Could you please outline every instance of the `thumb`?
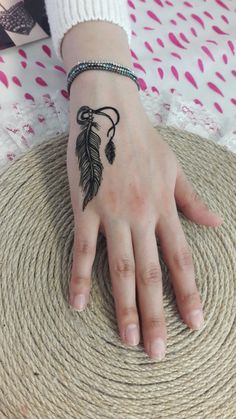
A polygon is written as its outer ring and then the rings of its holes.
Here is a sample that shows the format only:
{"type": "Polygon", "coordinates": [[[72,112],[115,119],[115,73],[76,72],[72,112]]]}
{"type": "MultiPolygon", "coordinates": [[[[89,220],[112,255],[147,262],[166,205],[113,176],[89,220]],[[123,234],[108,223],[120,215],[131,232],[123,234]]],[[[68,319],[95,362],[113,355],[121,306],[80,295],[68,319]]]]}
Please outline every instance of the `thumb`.
{"type": "Polygon", "coordinates": [[[215,213],[205,204],[197,193],[193,188],[191,184],[188,180],[181,166],[178,165],[177,177],[176,181],[175,190],[175,197],[177,208],[188,218],[196,223],[214,227],[223,224],[223,218],[219,215],[215,213]]]}

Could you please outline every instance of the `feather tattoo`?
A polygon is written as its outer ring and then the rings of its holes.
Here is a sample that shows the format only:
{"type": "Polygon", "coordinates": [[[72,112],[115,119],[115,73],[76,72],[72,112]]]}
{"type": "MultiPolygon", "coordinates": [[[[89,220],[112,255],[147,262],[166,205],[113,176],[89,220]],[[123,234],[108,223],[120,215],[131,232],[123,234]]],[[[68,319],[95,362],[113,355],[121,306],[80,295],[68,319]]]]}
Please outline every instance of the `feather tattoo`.
{"type": "Polygon", "coordinates": [[[95,114],[107,117],[111,123],[111,126],[107,132],[108,141],[105,147],[105,155],[109,163],[112,164],[115,158],[115,145],[113,140],[115,133],[116,126],[120,119],[119,113],[114,107],[103,107],[95,110],[87,106],[83,106],[78,110],[77,117],[77,123],[83,128],[77,138],[75,153],[77,155],[79,162],[79,168],[81,173],[80,180],[80,185],[85,195],[83,202],[83,211],[88,203],[97,193],[102,180],[103,166],[100,157],[99,151],[101,143],[101,139],[97,132],[100,126],[94,119],[95,114]],[[110,115],[105,112],[107,110],[111,110],[115,113],[116,119],[115,122],[110,115]]]}

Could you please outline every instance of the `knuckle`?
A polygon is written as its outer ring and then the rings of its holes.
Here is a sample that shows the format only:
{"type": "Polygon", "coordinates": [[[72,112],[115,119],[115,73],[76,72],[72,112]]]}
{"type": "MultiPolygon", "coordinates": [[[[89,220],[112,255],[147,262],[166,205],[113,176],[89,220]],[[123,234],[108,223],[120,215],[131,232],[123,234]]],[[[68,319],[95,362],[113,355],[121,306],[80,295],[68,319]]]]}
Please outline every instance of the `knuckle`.
{"type": "Polygon", "coordinates": [[[87,283],[90,279],[90,277],[86,275],[84,275],[82,276],[79,272],[74,269],[71,276],[71,282],[73,282],[75,284],[83,284],[87,283]]]}
{"type": "Polygon", "coordinates": [[[156,317],[151,317],[147,319],[145,323],[146,323],[146,327],[149,329],[157,329],[155,328],[161,329],[165,328],[165,319],[162,317],[158,317],[154,316],[156,317]]]}
{"type": "Polygon", "coordinates": [[[121,307],[120,311],[120,315],[122,319],[127,318],[135,319],[137,316],[137,310],[135,306],[123,306],[125,307],[121,307]]]}
{"type": "Polygon", "coordinates": [[[120,201],[119,196],[116,191],[108,186],[106,192],[106,208],[108,208],[104,211],[106,211],[106,217],[109,217],[111,213],[112,214],[116,215],[118,211],[120,206],[120,201]]]}
{"type": "Polygon", "coordinates": [[[187,304],[191,305],[196,302],[197,303],[199,302],[200,298],[199,294],[197,290],[195,290],[195,291],[184,294],[180,296],[180,302],[183,304],[187,304]]]}
{"type": "Polygon", "coordinates": [[[193,266],[192,256],[191,249],[187,246],[186,246],[174,253],[173,259],[174,263],[174,264],[178,269],[183,270],[187,268],[189,268],[193,266]]]}
{"type": "Polygon", "coordinates": [[[95,247],[94,244],[92,244],[86,239],[79,237],[77,237],[75,241],[75,251],[78,256],[78,254],[85,255],[93,255],[95,251],[95,247]]]}
{"type": "Polygon", "coordinates": [[[151,264],[146,270],[140,274],[140,279],[143,285],[148,285],[153,283],[158,284],[161,282],[162,278],[162,273],[159,265],[157,264],[151,264]]]}
{"type": "Polygon", "coordinates": [[[84,290],[88,288],[90,283],[90,279],[91,278],[82,276],[77,273],[73,273],[71,278],[70,285],[70,289],[76,289],[78,293],[78,286],[79,288],[84,290]]]}
{"type": "Polygon", "coordinates": [[[162,204],[165,214],[171,212],[173,209],[174,208],[173,203],[173,195],[170,190],[166,187],[162,192],[161,199],[162,204]]]}
{"type": "Polygon", "coordinates": [[[130,188],[129,201],[128,199],[130,210],[131,208],[132,213],[139,215],[139,216],[145,214],[147,210],[148,206],[148,202],[146,194],[144,190],[136,183],[138,182],[134,182],[131,186],[130,188]]]}
{"type": "Polygon", "coordinates": [[[114,273],[118,275],[119,276],[125,277],[134,274],[135,270],[134,262],[129,258],[125,257],[121,257],[121,258],[117,260],[114,264],[113,269],[114,269],[114,273]]]}

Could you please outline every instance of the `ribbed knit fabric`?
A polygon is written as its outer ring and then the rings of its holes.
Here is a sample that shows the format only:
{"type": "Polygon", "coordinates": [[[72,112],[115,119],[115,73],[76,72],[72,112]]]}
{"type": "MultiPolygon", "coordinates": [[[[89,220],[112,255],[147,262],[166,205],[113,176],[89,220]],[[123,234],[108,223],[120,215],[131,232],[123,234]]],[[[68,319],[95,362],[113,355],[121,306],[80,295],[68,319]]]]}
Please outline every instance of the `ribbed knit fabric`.
{"type": "Polygon", "coordinates": [[[123,28],[127,32],[129,46],[131,39],[131,28],[128,14],[127,1],[125,0],[45,0],[45,7],[51,32],[53,46],[56,54],[62,62],[61,47],[61,42],[66,32],[73,26],[80,22],[95,20],[103,20],[117,24],[123,28]]]}

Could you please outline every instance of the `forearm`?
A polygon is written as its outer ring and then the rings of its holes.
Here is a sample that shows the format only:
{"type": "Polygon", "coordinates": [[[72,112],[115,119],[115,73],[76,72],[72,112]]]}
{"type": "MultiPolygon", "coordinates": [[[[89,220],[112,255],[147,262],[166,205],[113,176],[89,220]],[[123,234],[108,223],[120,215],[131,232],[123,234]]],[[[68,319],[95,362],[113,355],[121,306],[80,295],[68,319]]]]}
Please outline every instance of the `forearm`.
{"type": "Polygon", "coordinates": [[[67,71],[79,60],[87,60],[91,59],[115,61],[132,68],[132,61],[126,32],[119,26],[113,23],[102,21],[90,21],[77,24],[66,33],[63,39],[61,50],[64,64],[67,71]]]}

